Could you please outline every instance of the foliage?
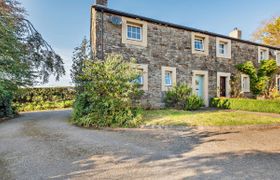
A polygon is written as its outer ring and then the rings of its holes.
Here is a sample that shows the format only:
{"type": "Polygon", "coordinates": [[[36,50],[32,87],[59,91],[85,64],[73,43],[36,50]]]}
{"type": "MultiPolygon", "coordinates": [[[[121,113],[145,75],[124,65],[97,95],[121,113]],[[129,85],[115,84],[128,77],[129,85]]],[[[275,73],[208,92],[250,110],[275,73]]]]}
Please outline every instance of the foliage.
{"type": "Polygon", "coordinates": [[[224,109],[228,109],[230,108],[230,104],[229,99],[223,98],[212,98],[210,103],[211,107],[214,107],[224,109]]]}
{"type": "Polygon", "coordinates": [[[204,103],[203,99],[202,99],[196,95],[191,95],[187,98],[185,106],[185,110],[189,110],[191,111],[200,109],[204,104],[204,103]]]}
{"type": "Polygon", "coordinates": [[[134,83],[139,74],[135,69],[136,64],[134,64],[134,60],[127,61],[123,59],[123,57],[119,55],[109,55],[106,60],[86,61],[80,80],[88,82],[83,85],[84,92],[78,93],[74,104],[73,123],[78,125],[88,127],[123,127],[134,126],[140,120],[139,101],[138,101],[143,93],[139,88],[138,84],[134,83]]]}
{"type": "Polygon", "coordinates": [[[234,110],[254,111],[257,112],[277,113],[279,113],[280,115],[280,99],[270,100],[266,100],[246,99],[242,99],[234,98],[230,99],[222,98],[216,98],[212,101],[211,105],[214,107],[222,108],[226,108],[234,110]],[[226,104],[225,105],[225,106],[222,105],[226,104]]]}
{"type": "Polygon", "coordinates": [[[0,86],[0,118],[6,117],[10,116],[14,114],[14,109],[12,107],[12,101],[13,97],[11,93],[10,92],[5,90],[4,88],[0,86]]]}
{"type": "Polygon", "coordinates": [[[144,119],[142,124],[149,126],[159,125],[162,126],[230,126],[253,125],[259,125],[278,124],[280,123],[280,119],[278,115],[275,116],[263,114],[260,117],[260,114],[251,112],[239,111],[233,111],[223,110],[213,111],[215,110],[207,111],[194,112],[178,110],[170,109],[166,109],[164,110],[153,110],[145,111],[143,117],[144,119]]]}
{"type": "Polygon", "coordinates": [[[72,107],[73,101],[75,94],[75,92],[73,88],[69,87],[57,87],[55,88],[28,88],[20,89],[15,96],[14,103],[14,104],[18,111],[27,111],[44,110],[57,109],[68,108],[72,107]]]}
{"type": "Polygon", "coordinates": [[[79,90],[79,89],[82,85],[83,82],[80,77],[82,74],[83,73],[82,70],[85,65],[85,61],[93,58],[92,52],[89,41],[88,41],[85,36],[82,42],[79,46],[74,49],[72,60],[73,62],[71,72],[71,77],[73,82],[76,86],[76,89],[79,90]]]}
{"type": "Polygon", "coordinates": [[[170,108],[174,108],[184,110],[182,109],[189,110],[194,110],[198,109],[203,106],[203,100],[202,100],[198,97],[197,96],[192,94],[192,89],[190,88],[185,84],[180,84],[178,85],[173,87],[171,90],[167,91],[165,96],[164,100],[166,107],[170,108]]]}
{"type": "Polygon", "coordinates": [[[185,84],[180,84],[178,85],[173,87],[171,90],[167,91],[165,96],[164,100],[166,107],[174,107],[178,109],[184,109],[188,98],[192,93],[192,89],[190,88],[185,84]]]}
{"type": "Polygon", "coordinates": [[[279,37],[280,31],[280,17],[275,17],[263,23],[256,31],[253,35],[253,39],[256,41],[258,41],[268,45],[277,46],[275,47],[280,47],[280,35],[279,37]]]}
{"type": "Polygon", "coordinates": [[[47,82],[50,75],[55,75],[57,81],[65,72],[62,60],[60,56],[56,54],[49,44],[44,40],[40,34],[34,27],[30,21],[25,18],[26,14],[25,10],[17,0],[1,0],[0,3],[0,86],[2,87],[12,95],[14,94],[18,87],[29,86],[39,83],[38,79],[43,83],[47,82]]]}
{"type": "Polygon", "coordinates": [[[240,64],[236,66],[237,69],[243,73],[249,75],[250,79],[250,88],[254,95],[265,95],[269,94],[270,88],[271,87],[270,84],[274,82],[272,78],[273,78],[278,69],[277,65],[275,60],[262,60],[260,65],[259,69],[256,69],[253,64],[252,61],[248,61],[243,64],[240,64]]]}

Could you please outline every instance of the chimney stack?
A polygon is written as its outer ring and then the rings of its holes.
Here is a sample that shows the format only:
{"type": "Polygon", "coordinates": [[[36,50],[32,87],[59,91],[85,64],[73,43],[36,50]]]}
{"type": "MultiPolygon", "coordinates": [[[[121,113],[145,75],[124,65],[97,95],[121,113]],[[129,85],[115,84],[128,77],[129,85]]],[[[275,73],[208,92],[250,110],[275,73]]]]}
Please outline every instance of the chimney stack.
{"type": "Polygon", "coordinates": [[[108,0],[96,0],[96,4],[99,5],[106,7],[108,6],[108,0]]]}
{"type": "Polygon", "coordinates": [[[242,38],[242,31],[237,28],[233,28],[235,29],[231,32],[230,32],[229,36],[233,38],[240,39],[242,38]]]}

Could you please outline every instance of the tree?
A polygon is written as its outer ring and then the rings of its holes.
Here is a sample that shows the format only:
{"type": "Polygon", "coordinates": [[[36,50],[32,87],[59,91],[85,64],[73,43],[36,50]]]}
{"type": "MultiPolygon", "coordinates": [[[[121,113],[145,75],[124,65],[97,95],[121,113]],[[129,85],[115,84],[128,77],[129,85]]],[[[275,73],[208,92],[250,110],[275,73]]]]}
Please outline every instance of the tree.
{"type": "Polygon", "coordinates": [[[280,47],[280,16],[271,19],[263,23],[256,31],[253,35],[253,40],[258,41],[265,44],[273,46],[280,47]]]}
{"type": "Polygon", "coordinates": [[[72,60],[73,62],[71,72],[71,76],[73,83],[77,86],[75,87],[79,87],[82,82],[80,77],[82,74],[83,73],[82,70],[84,68],[86,60],[93,59],[93,56],[90,44],[86,37],[85,36],[80,45],[74,49],[72,60]]]}
{"type": "Polygon", "coordinates": [[[25,18],[26,15],[25,10],[17,0],[0,0],[0,86],[2,91],[13,93],[18,87],[31,86],[39,82],[46,83],[51,74],[55,75],[57,80],[66,73],[63,66],[63,62],[60,56],[56,54],[49,44],[44,40],[40,34],[34,27],[30,21],[25,18]]]}
{"type": "Polygon", "coordinates": [[[139,89],[139,84],[134,83],[140,72],[135,69],[136,67],[134,60],[124,60],[121,55],[110,55],[104,60],[90,60],[86,61],[80,78],[88,83],[83,84],[84,91],[77,94],[74,105],[73,118],[73,123],[83,126],[90,127],[124,127],[136,125],[139,115],[138,108],[139,99],[143,93],[143,91],[139,89]]]}

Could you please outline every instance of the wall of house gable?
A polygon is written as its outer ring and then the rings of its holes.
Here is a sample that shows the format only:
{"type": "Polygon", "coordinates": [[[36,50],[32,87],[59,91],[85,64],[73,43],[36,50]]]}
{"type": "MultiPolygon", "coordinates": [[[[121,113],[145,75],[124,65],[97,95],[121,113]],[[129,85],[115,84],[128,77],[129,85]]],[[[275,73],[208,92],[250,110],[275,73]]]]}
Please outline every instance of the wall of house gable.
{"type": "MultiPolygon", "coordinates": [[[[111,15],[107,13],[104,13],[103,19],[104,25],[104,54],[111,53],[117,53],[122,54],[126,59],[135,58],[139,64],[148,64],[149,73],[148,75],[149,79],[148,83],[149,89],[144,98],[154,107],[158,107],[163,105],[162,102],[163,93],[161,89],[161,66],[177,67],[177,83],[187,83],[191,88],[192,82],[192,70],[199,70],[208,71],[209,75],[209,98],[217,96],[217,72],[224,72],[234,74],[237,72],[234,66],[238,64],[243,63],[248,60],[253,60],[254,64],[258,66],[258,47],[254,45],[244,43],[237,41],[231,41],[232,51],[232,55],[231,59],[220,58],[216,57],[216,37],[209,36],[209,54],[208,56],[196,54],[192,54],[191,46],[191,32],[186,30],[178,29],[157,24],[152,23],[148,23],[148,43],[147,47],[135,46],[134,45],[122,44],[122,26],[113,25],[109,20],[111,15]]],[[[97,12],[95,18],[93,17],[94,24],[96,25],[96,38],[94,50],[96,53],[97,57],[101,58],[102,19],[101,12],[97,12]]],[[[271,58],[275,58],[273,51],[270,54],[271,58]]]]}

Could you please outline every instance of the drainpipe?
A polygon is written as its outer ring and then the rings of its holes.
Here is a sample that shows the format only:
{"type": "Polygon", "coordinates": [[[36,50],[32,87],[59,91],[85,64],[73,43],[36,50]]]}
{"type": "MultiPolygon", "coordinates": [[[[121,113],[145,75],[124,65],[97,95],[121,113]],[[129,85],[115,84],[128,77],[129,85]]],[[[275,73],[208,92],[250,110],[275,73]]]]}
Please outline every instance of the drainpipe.
{"type": "Polygon", "coordinates": [[[102,10],[101,13],[101,27],[102,25],[101,30],[101,37],[102,35],[101,40],[101,48],[102,52],[101,55],[101,59],[104,60],[104,10],[102,10]]]}

